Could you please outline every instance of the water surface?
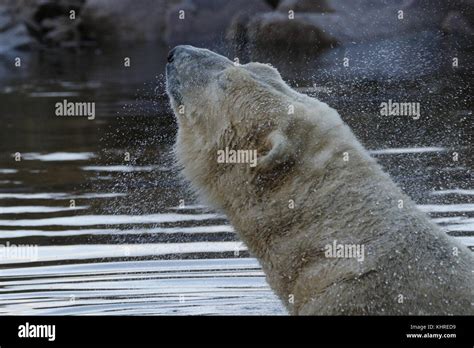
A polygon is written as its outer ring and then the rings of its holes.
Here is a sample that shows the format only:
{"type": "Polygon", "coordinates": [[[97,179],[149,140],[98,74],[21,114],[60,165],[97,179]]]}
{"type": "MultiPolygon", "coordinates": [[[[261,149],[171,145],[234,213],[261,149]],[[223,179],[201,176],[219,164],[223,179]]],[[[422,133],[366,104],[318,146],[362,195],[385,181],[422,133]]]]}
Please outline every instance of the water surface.
{"type": "MultiPolygon", "coordinates": [[[[122,67],[122,52],[31,58],[25,68],[2,77],[0,96],[2,124],[0,132],[0,244],[12,249],[22,245],[25,253],[0,258],[0,314],[49,315],[86,315],[241,314],[285,314],[284,309],[271,291],[256,260],[251,257],[224,216],[196,203],[177,176],[170,153],[176,130],[163,90],[164,50],[146,49],[135,51],[131,68],[122,67]],[[64,99],[96,102],[97,119],[55,117],[53,104],[64,99]],[[21,161],[14,161],[17,153],[21,153],[21,161]]],[[[289,79],[292,85],[335,106],[365,145],[394,179],[447,233],[474,249],[474,189],[472,185],[472,140],[467,129],[471,115],[470,104],[457,102],[438,108],[442,92],[425,101],[423,115],[419,124],[410,119],[386,120],[376,114],[381,98],[397,91],[391,84],[375,91],[369,86],[361,86],[355,92],[352,85],[328,82],[328,88],[313,88],[307,76],[318,77],[301,66],[303,77],[289,79]]],[[[426,97],[426,93],[413,84],[402,92],[416,100],[426,97]]]]}

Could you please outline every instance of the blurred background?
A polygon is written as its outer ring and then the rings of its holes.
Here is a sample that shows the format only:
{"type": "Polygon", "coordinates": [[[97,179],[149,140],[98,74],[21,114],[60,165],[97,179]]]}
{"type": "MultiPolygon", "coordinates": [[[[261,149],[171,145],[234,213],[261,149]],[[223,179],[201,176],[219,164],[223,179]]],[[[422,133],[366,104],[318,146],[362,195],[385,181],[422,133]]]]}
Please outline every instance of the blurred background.
{"type": "Polygon", "coordinates": [[[242,63],[257,61],[273,64],[293,88],[321,100],[338,110],[365,146],[396,181],[446,232],[474,249],[474,193],[472,173],[473,143],[472,108],[474,8],[473,0],[56,0],[0,0],[0,248],[0,314],[64,315],[69,314],[285,314],[284,309],[268,287],[259,266],[239,240],[223,215],[198,204],[178,178],[170,152],[177,129],[165,92],[164,69],[168,50],[181,43],[212,49],[242,63]],[[64,101],[95,102],[96,119],[55,116],[55,103],[64,101]],[[421,118],[380,115],[380,104],[387,101],[420,103],[421,118]],[[27,257],[12,252],[26,249],[35,251],[27,257]]]}

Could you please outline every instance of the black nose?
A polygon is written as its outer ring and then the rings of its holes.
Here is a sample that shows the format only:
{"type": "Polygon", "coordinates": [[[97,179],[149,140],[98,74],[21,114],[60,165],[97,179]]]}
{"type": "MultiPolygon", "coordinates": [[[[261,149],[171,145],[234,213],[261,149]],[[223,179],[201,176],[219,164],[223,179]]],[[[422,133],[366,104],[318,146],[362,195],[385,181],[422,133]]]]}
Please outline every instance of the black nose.
{"type": "Polygon", "coordinates": [[[167,58],[168,63],[172,63],[174,60],[174,55],[176,48],[174,48],[170,51],[169,52],[167,58]]]}

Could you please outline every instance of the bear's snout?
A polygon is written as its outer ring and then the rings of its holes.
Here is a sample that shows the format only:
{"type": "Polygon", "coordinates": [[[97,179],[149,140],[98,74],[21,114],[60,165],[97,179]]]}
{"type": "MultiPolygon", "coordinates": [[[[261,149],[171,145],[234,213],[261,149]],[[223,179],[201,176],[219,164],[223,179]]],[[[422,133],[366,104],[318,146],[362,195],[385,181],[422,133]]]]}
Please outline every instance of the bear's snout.
{"type": "Polygon", "coordinates": [[[179,45],[170,50],[168,54],[167,59],[168,63],[172,63],[175,61],[175,57],[186,56],[191,57],[192,55],[192,49],[195,47],[184,45],[179,45]]]}
{"type": "Polygon", "coordinates": [[[225,69],[233,65],[232,61],[225,57],[209,50],[198,48],[188,45],[179,45],[170,50],[167,57],[168,65],[173,64],[178,71],[181,74],[193,72],[194,74],[198,73],[212,75],[225,69]]]}
{"type": "Polygon", "coordinates": [[[196,91],[201,91],[215,81],[218,74],[227,68],[233,66],[233,62],[225,57],[206,49],[197,48],[189,45],[179,45],[170,50],[167,57],[168,64],[166,66],[167,92],[180,106],[185,100],[195,98],[196,91]]]}
{"type": "Polygon", "coordinates": [[[171,50],[170,50],[167,57],[167,61],[168,63],[172,63],[174,60],[174,56],[175,48],[171,50]]]}

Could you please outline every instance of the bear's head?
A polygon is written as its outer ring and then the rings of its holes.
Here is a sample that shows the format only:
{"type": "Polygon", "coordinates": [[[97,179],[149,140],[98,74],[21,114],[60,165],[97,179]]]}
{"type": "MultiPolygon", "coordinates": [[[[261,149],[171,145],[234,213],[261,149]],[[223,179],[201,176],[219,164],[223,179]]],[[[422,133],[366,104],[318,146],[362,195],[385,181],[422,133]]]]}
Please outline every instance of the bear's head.
{"type": "Polygon", "coordinates": [[[177,159],[184,175],[199,195],[215,206],[224,207],[236,199],[247,205],[279,186],[297,170],[302,171],[313,165],[314,156],[327,142],[324,135],[342,123],[337,112],[317,100],[296,92],[285,83],[276,69],[267,64],[253,63],[241,65],[211,51],[190,46],[176,46],[169,54],[166,70],[167,80],[167,90],[179,127],[175,150],[177,159]]]}

